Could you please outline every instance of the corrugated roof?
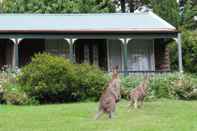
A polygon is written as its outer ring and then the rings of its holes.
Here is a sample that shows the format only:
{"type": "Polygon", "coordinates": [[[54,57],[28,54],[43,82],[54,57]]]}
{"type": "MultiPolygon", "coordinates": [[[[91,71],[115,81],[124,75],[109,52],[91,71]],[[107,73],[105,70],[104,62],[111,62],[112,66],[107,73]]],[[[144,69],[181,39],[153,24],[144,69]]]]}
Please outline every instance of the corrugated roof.
{"type": "Polygon", "coordinates": [[[154,31],[161,32],[163,31],[168,32],[172,32],[176,31],[176,28],[171,25],[153,13],[151,12],[147,12],[149,13],[117,13],[95,14],[0,14],[0,32],[10,32],[14,31],[17,32],[36,31],[40,32],[44,31],[67,32],[71,31],[72,32],[77,32],[106,31],[118,32],[119,31],[135,32],[139,31],[143,32],[144,31],[154,31]]]}

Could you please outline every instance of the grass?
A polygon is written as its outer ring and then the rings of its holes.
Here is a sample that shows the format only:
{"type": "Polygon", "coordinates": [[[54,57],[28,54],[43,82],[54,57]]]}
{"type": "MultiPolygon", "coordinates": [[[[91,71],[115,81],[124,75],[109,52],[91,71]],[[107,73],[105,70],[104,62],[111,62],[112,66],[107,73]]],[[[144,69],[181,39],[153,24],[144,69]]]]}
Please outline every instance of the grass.
{"type": "Polygon", "coordinates": [[[97,103],[82,103],[66,104],[54,105],[32,106],[16,106],[4,105],[0,106],[0,131],[197,131],[197,101],[187,101],[165,100],[160,100],[152,102],[146,102],[143,108],[139,109],[132,109],[129,113],[126,107],[128,103],[125,100],[118,104],[117,109],[116,115],[111,121],[104,115],[98,120],[94,120],[95,113],[97,109],[97,103]]]}

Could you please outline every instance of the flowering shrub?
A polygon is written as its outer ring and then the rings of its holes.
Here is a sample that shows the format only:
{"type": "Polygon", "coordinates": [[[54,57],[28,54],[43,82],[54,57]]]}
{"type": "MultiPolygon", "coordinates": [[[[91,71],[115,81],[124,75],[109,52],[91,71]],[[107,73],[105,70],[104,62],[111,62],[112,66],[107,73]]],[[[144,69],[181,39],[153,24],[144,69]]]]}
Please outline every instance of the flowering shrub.
{"type": "Polygon", "coordinates": [[[19,69],[17,68],[13,68],[6,66],[2,67],[2,68],[0,72],[0,103],[2,103],[6,102],[8,97],[4,97],[6,96],[10,93],[8,89],[8,85],[12,84],[15,85],[16,83],[16,78],[18,77],[16,77],[19,72],[19,69]]]}
{"type": "MultiPolygon", "coordinates": [[[[148,94],[147,98],[149,99],[156,98],[166,98],[185,99],[189,100],[193,99],[197,99],[197,77],[193,75],[187,74],[173,73],[169,73],[171,74],[162,74],[151,76],[148,88],[148,94]]],[[[139,84],[143,80],[143,76],[141,75],[133,75],[135,76],[130,76],[123,78],[122,79],[122,88],[123,86],[122,93],[123,97],[127,98],[128,93],[139,84]]]]}
{"type": "Polygon", "coordinates": [[[6,104],[10,104],[19,105],[29,104],[29,100],[28,97],[24,91],[22,91],[21,86],[15,83],[16,84],[8,83],[5,86],[5,87],[3,95],[3,100],[6,104]]]}

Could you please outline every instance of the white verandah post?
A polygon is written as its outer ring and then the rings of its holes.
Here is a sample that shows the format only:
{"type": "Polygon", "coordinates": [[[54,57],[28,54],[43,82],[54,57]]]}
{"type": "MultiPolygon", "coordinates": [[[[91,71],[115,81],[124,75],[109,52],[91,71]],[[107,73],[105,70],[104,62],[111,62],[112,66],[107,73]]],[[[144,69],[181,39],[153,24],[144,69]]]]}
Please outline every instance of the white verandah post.
{"type": "Polygon", "coordinates": [[[178,60],[179,72],[183,73],[183,68],[182,55],[182,51],[181,38],[181,33],[178,33],[178,35],[176,39],[175,38],[176,42],[178,51],[178,60]]]}
{"type": "Polygon", "coordinates": [[[123,57],[124,71],[124,75],[127,76],[129,74],[128,69],[128,50],[127,46],[129,42],[131,39],[129,38],[120,38],[122,39],[118,39],[122,42],[123,46],[123,50],[122,48],[123,53],[123,57]]]}
{"type": "Polygon", "coordinates": [[[9,39],[14,43],[13,49],[12,62],[12,68],[20,67],[19,66],[19,51],[18,47],[20,42],[21,42],[22,38],[13,38],[9,39]]]}
{"type": "Polygon", "coordinates": [[[78,39],[72,38],[64,38],[64,40],[66,40],[68,42],[69,46],[69,59],[72,60],[70,61],[74,63],[75,61],[74,48],[74,42],[78,39]]]}

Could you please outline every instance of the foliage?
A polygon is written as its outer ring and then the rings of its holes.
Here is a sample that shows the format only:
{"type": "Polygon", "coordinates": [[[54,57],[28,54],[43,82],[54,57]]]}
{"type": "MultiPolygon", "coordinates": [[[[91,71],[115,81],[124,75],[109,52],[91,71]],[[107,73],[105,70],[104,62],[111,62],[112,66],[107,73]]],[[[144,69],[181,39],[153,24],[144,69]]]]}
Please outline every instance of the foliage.
{"type": "Polygon", "coordinates": [[[191,100],[192,99],[197,99],[197,76],[196,78],[193,76],[189,75],[185,75],[184,77],[178,80],[172,82],[171,91],[170,91],[172,95],[179,99],[191,100]]]}
{"type": "Polygon", "coordinates": [[[24,92],[20,89],[20,85],[16,84],[8,84],[7,82],[5,90],[3,94],[3,99],[7,105],[8,104],[21,105],[28,104],[29,99],[28,98],[25,92],[24,92]]]}
{"type": "MultiPolygon", "coordinates": [[[[188,100],[197,98],[197,92],[196,94],[197,86],[197,77],[187,74],[171,73],[173,74],[167,74],[151,76],[150,79],[148,86],[148,94],[147,99],[162,98],[169,98],[184,99],[188,99],[188,100]],[[180,81],[182,82],[181,86],[180,84],[176,84],[180,81]]],[[[124,92],[127,92],[127,96],[129,92],[138,85],[139,85],[143,78],[143,77],[139,75],[140,76],[131,76],[124,78],[122,78],[122,84],[124,88],[124,92]]]]}
{"type": "Polygon", "coordinates": [[[83,100],[87,99],[92,100],[98,100],[98,99],[100,96],[105,84],[106,84],[108,78],[107,75],[104,75],[104,72],[99,69],[99,68],[95,66],[91,66],[87,64],[79,64],[81,65],[76,65],[78,66],[77,71],[77,81],[78,83],[77,88],[75,92],[77,93],[76,96],[78,96],[78,99],[83,100]]]}
{"type": "Polygon", "coordinates": [[[153,9],[154,12],[167,21],[176,27],[178,27],[180,22],[179,10],[178,5],[176,0],[151,0],[151,5],[153,9]]]}
{"type": "MultiPolygon", "coordinates": [[[[184,71],[192,73],[197,74],[197,38],[197,32],[193,31],[189,31],[185,30],[182,33],[182,47],[183,57],[183,61],[184,71]]],[[[177,50],[177,46],[174,42],[173,44],[169,44],[170,49],[171,63],[172,70],[173,70],[177,69],[178,57],[177,50]]]]}
{"type": "Polygon", "coordinates": [[[194,21],[194,16],[197,16],[197,5],[193,5],[192,7],[192,3],[191,0],[186,0],[186,3],[184,7],[184,10],[182,14],[182,18],[181,22],[182,26],[186,29],[193,30],[197,29],[197,22],[194,21]]]}
{"type": "Polygon", "coordinates": [[[33,99],[29,99],[26,94],[22,89],[20,85],[18,84],[17,83],[17,77],[16,77],[19,72],[20,72],[19,69],[15,68],[11,68],[11,67],[4,66],[1,71],[0,74],[0,103],[7,104],[21,105],[28,104],[36,104],[36,100],[35,102],[33,99]]]}
{"type": "Polygon", "coordinates": [[[79,65],[70,63],[69,61],[62,57],[55,56],[45,53],[43,54],[38,54],[33,57],[31,63],[22,68],[21,73],[19,76],[19,82],[23,89],[27,94],[31,98],[35,98],[42,103],[58,103],[75,101],[94,100],[98,99],[105,83],[106,83],[106,78],[103,72],[99,69],[97,67],[84,64],[79,65]]]}
{"type": "Polygon", "coordinates": [[[124,88],[121,88],[121,94],[123,98],[128,99],[128,95],[130,91],[136,87],[143,79],[143,76],[141,75],[137,76],[133,76],[125,77],[121,77],[121,86],[124,88]]]}
{"type": "Polygon", "coordinates": [[[0,70],[0,103],[4,102],[3,98],[4,92],[5,94],[6,85],[9,83],[15,83],[16,81],[16,76],[18,72],[18,69],[15,69],[5,66],[0,70]]]}
{"type": "Polygon", "coordinates": [[[88,13],[109,12],[113,12],[115,11],[115,7],[112,1],[110,0],[7,0],[3,2],[3,12],[6,13],[88,13]]]}
{"type": "MultiPolygon", "coordinates": [[[[55,56],[46,53],[42,54],[38,54],[33,57],[31,63],[22,68],[21,73],[19,76],[19,83],[24,87],[24,91],[31,97],[36,97],[39,101],[44,102],[52,102],[65,101],[65,97],[69,94],[70,94],[72,87],[73,86],[71,82],[75,79],[74,73],[75,69],[73,65],[67,60],[66,60],[62,57],[55,56]]],[[[69,99],[71,98],[66,98],[69,99]]]]}
{"type": "Polygon", "coordinates": [[[113,0],[117,7],[118,10],[120,7],[122,13],[123,12],[134,12],[134,10],[141,6],[145,4],[146,5],[148,5],[150,2],[150,0],[113,0]]]}

